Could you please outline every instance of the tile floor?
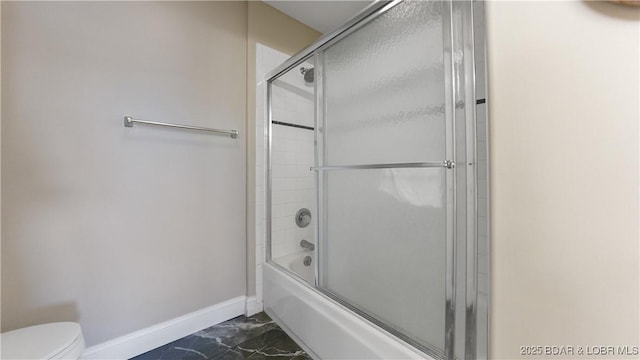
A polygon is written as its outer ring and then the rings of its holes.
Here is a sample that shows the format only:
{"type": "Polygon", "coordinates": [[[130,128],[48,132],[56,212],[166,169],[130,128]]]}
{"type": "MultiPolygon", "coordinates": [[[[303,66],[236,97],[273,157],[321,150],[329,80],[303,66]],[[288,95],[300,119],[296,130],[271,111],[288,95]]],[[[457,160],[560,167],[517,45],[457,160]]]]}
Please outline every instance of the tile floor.
{"type": "Polygon", "coordinates": [[[255,360],[263,359],[286,360],[306,360],[311,359],[276,323],[263,312],[250,317],[240,316],[222,323],[200,331],[133,358],[132,360],[194,360],[198,359],[221,360],[250,359],[255,360]]]}

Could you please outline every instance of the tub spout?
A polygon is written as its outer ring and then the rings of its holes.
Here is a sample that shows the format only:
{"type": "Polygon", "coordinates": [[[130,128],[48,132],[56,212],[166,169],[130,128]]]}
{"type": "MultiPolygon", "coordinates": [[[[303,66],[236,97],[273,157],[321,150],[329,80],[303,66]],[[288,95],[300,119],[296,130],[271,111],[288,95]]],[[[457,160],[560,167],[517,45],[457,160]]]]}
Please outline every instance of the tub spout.
{"type": "Polygon", "coordinates": [[[305,249],[312,251],[314,251],[315,247],[316,246],[312,243],[308,242],[308,241],[303,239],[303,240],[300,241],[300,246],[305,249]]]}

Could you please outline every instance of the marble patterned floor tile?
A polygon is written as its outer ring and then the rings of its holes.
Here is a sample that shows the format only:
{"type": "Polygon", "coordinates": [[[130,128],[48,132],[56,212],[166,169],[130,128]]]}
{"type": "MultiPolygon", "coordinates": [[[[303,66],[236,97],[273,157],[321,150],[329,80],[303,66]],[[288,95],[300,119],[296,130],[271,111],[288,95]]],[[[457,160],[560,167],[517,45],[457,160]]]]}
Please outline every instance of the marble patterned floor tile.
{"type": "Polygon", "coordinates": [[[251,359],[258,359],[267,357],[271,359],[289,359],[306,354],[286,333],[280,329],[271,329],[261,335],[244,342],[235,347],[236,352],[242,354],[244,358],[251,359]]]}
{"type": "Polygon", "coordinates": [[[131,360],[172,360],[176,359],[185,360],[238,360],[243,359],[302,360],[311,359],[278,325],[263,312],[250,317],[240,316],[222,323],[200,331],[138,356],[131,360]]]}

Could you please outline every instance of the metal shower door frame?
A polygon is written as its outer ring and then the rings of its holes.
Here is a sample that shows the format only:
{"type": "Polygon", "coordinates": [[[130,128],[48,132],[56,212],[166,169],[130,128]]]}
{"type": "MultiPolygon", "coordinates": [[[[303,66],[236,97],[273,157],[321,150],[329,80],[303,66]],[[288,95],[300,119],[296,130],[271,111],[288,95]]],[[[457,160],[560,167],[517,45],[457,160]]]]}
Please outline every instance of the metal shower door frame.
{"type": "MultiPolygon", "coordinates": [[[[473,1],[454,1],[443,1],[443,58],[445,73],[445,113],[446,159],[454,159],[455,164],[447,164],[446,179],[447,204],[446,221],[445,320],[445,347],[443,352],[424,347],[367,315],[329,291],[319,287],[321,240],[322,231],[317,220],[315,226],[316,249],[315,254],[316,277],[314,290],[345,307],[397,337],[435,358],[450,359],[463,358],[467,359],[486,358],[487,354],[476,354],[477,278],[477,223],[468,219],[477,219],[475,196],[477,187],[475,141],[475,68],[473,62],[474,35],[473,26],[474,16],[484,16],[473,13],[473,1]],[[458,230],[458,209],[464,207],[464,234],[458,230]],[[464,127],[465,140],[457,139],[460,127],[464,127]],[[465,192],[464,203],[460,204],[457,195],[461,191],[465,192]],[[464,296],[463,302],[458,302],[457,296],[464,296]],[[464,291],[460,291],[459,285],[464,285],[464,291]],[[465,182],[461,187],[458,181],[465,182]],[[458,283],[463,278],[464,284],[458,283]]],[[[324,142],[323,136],[318,135],[324,112],[322,51],[326,49],[405,0],[377,0],[341,27],[326,35],[290,58],[281,65],[266,75],[267,121],[268,142],[267,151],[267,187],[266,208],[267,262],[288,273],[292,272],[271,261],[271,248],[272,162],[272,100],[271,85],[276,79],[310,58],[315,59],[315,77],[316,109],[315,142],[324,142]]],[[[322,206],[323,201],[319,198],[323,184],[323,171],[316,171],[315,181],[316,197],[315,211],[318,219],[325,210],[322,206]]],[[[321,167],[324,156],[316,151],[314,167],[321,167]]]]}

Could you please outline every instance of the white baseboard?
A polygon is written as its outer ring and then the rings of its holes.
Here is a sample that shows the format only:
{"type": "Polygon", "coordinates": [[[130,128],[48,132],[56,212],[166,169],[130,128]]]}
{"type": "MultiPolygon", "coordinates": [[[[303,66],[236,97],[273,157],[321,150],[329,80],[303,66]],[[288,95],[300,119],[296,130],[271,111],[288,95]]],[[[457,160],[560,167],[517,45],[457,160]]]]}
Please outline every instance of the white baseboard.
{"type": "Polygon", "coordinates": [[[161,323],[88,348],[84,352],[81,359],[129,359],[203,329],[225,321],[245,313],[248,308],[247,296],[240,296],[206,308],[161,323]]]}
{"type": "Polygon", "coordinates": [[[263,305],[262,301],[258,301],[257,297],[256,296],[246,297],[245,316],[251,316],[263,311],[263,305]]]}

